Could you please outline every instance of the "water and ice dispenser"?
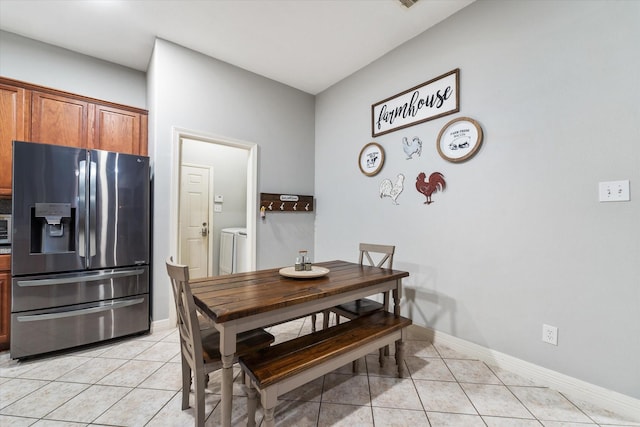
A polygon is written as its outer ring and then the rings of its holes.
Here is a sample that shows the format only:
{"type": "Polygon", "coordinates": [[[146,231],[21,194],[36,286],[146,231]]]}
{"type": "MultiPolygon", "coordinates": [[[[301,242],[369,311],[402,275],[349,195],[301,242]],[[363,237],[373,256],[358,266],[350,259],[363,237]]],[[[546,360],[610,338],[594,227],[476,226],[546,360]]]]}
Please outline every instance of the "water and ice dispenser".
{"type": "Polygon", "coordinates": [[[76,250],[75,245],[75,213],[76,209],[71,207],[70,203],[37,203],[31,209],[31,253],[54,253],[73,252],[76,250]]]}

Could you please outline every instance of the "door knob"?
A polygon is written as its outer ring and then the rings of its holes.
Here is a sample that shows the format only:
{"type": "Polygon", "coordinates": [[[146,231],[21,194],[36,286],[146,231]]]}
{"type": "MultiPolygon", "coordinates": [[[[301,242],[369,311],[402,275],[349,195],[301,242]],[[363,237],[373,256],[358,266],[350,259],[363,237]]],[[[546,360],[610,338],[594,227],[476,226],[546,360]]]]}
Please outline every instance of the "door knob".
{"type": "Polygon", "coordinates": [[[201,235],[204,237],[206,237],[208,234],[207,223],[205,222],[202,223],[201,235]]]}

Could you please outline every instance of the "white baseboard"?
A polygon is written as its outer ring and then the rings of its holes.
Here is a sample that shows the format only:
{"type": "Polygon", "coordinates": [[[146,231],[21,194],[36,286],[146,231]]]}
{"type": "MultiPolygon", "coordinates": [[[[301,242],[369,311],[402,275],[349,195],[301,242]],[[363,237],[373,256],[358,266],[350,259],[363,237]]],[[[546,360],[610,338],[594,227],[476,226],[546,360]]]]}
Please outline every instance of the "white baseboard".
{"type": "Polygon", "coordinates": [[[162,319],[164,320],[153,321],[152,320],[150,329],[152,333],[155,332],[171,329],[175,327],[175,324],[171,324],[169,319],[162,319]]]}
{"type": "Polygon", "coordinates": [[[565,394],[573,398],[579,399],[610,410],[622,415],[637,417],[640,412],[640,400],[631,397],[566,375],[517,358],[467,341],[426,327],[432,335],[434,343],[444,345],[454,350],[482,361],[492,366],[496,366],[565,394]]]}

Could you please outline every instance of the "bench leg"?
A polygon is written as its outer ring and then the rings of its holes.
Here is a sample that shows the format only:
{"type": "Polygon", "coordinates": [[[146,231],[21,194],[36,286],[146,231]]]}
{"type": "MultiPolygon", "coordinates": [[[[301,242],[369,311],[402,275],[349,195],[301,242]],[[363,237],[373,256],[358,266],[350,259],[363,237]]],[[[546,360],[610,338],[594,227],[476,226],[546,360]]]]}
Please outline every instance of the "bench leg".
{"type": "Polygon", "coordinates": [[[312,332],[316,332],[316,315],[314,312],[311,316],[311,320],[312,326],[311,324],[312,332]]]}
{"type": "Polygon", "coordinates": [[[256,423],[255,420],[257,404],[257,392],[249,378],[246,378],[245,383],[245,387],[247,394],[248,398],[247,403],[247,417],[248,415],[247,423],[247,427],[255,427],[256,423]]]}
{"type": "Polygon", "coordinates": [[[327,329],[329,327],[329,323],[330,319],[331,311],[327,310],[324,310],[323,313],[323,329],[327,329]]]}

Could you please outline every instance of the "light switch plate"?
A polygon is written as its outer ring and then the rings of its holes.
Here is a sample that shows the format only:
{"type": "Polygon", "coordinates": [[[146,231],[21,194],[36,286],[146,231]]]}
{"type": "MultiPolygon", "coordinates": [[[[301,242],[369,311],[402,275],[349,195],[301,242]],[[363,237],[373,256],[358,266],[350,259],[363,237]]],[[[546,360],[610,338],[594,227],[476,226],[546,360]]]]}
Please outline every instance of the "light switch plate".
{"type": "Polygon", "coordinates": [[[599,182],[599,201],[602,202],[625,201],[630,201],[630,185],[629,180],[622,180],[618,181],[599,182]]]}
{"type": "Polygon", "coordinates": [[[222,205],[218,204],[215,204],[214,207],[214,212],[218,212],[216,213],[222,212],[222,205]]]}

